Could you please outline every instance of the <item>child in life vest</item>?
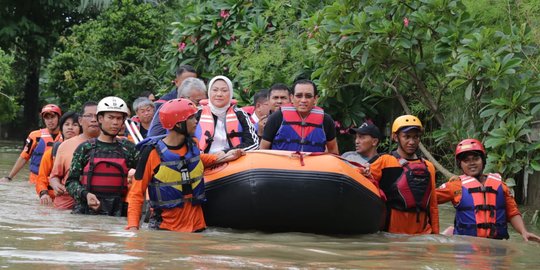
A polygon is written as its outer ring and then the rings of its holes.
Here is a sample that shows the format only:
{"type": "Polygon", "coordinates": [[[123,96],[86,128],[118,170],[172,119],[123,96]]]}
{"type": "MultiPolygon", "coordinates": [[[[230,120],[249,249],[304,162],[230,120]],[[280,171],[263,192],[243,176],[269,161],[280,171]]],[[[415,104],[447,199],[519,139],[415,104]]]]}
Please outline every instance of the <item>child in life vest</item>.
{"type": "Polygon", "coordinates": [[[197,146],[197,142],[194,136],[197,125],[196,115],[197,109],[192,101],[185,99],[174,99],[165,103],[158,112],[162,126],[170,132],[165,136],[150,138],[142,142],[144,146],[131,188],[128,195],[128,224],[126,229],[133,230],[139,230],[143,204],[147,188],[148,190],[150,205],[153,211],[150,217],[149,225],[150,229],[162,229],[183,232],[198,232],[204,230],[206,226],[201,205],[206,200],[203,175],[204,167],[237,159],[246,153],[241,149],[234,149],[219,155],[202,153],[197,146]]]}
{"type": "Polygon", "coordinates": [[[456,162],[463,174],[457,177],[453,177],[446,183],[436,189],[439,204],[451,201],[456,210],[453,232],[454,235],[465,235],[497,239],[509,239],[507,222],[509,222],[525,241],[531,240],[540,242],[540,237],[527,231],[516,203],[507,186],[502,180],[500,175],[496,173],[483,173],[486,162],[486,152],[481,142],[475,139],[465,139],[457,145],[455,153],[456,162]]]}

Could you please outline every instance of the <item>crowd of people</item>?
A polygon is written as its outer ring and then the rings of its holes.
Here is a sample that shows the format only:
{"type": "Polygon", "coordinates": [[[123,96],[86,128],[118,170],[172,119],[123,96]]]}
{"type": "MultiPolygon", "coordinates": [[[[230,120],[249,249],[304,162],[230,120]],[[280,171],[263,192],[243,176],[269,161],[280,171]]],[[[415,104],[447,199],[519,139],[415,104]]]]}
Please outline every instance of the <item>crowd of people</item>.
{"type": "MultiPolygon", "coordinates": [[[[237,159],[249,151],[259,149],[285,150],[299,152],[324,152],[339,156],[334,119],[317,105],[318,93],[316,84],[309,80],[298,80],[290,87],[280,82],[256,93],[251,106],[239,108],[233,98],[233,82],[225,76],[215,76],[206,85],[191,66],[182,66],[177,70],[174,89],[158,99],[150,92],[145,92],[135,99],[131,108],[121,98],[113,96],[106,97],[97,102],[90,101],[83,104],[80,114],[73,112],[63,113],[57,105],[49,104],[42,108],[41,117],[45,128],[29,133],[24,148],[9,174],[0,180],[3,184],[11,181],[29,160],[30,174],[29,181],[34,184],[40,203],[60,209],[71,209],[73,213],[116,216],[127,216],[127,230],[138,230],[148,218],[148,228],[187,232],[199,232],[206,228],[201,204],[205,202],[204,168],[237,159]]],[[[397,149],[389,153],[377,153],[377,147],[383,136],[377,126],[368,121],[349,131],[355,138],[355,151],[344,152],[341,157],[379,187],[381,198],[386,201],[387,211],[386,224],[381,229],[390,233],[413,234],[440,234],[438,204],[452,202],[456,210],[454,227],[444,233],[499,239],[508,239],[508,222],[526,240],[540,241],[540,237],[527,231],[516,204],[500,174],[484,172],[487,154],[481,142],[470,138],[458,143],[455,153],[456,163],[461,172],[440,187],[436,186],[434,165],[419,155],[419,146],[424,129],[420,119],[412,115],[402,115],[393,121],[390,137],[397,145],[397,149]]]]}

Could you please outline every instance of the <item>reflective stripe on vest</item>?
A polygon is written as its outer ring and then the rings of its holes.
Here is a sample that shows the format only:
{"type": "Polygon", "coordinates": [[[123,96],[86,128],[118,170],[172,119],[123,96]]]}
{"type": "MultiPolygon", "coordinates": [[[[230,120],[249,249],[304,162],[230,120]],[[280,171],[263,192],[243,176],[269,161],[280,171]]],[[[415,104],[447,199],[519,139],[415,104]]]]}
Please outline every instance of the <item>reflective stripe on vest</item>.
{"type": "MultiPolygon", "coordinates": [[[[200,139],[198,144],[200,151],[205,151],[208,146],[213,140],[215,130],[215,126],[214,117],[209,106],[204,106],[202,109],[198,125],[197,124],[196,137],[200,139]]],[[[241,143],[242,131],[242,127],[234,110],[234,106],[230,106],[227,111],[226,116],[226,128],[227,136],[232,147],[236,147],[241,143]]]]}
{"type": "Polygon", "coordinates": [[[272,149],[308,152],[324,152],[326,147],[326,137],[323,126],[324,118],[324,111],[319,107],[315,107],[311,110],[309,115],[304,119],[300,116],[295,107],[288,105],[280,107],[283,115],[283,120],[279,129],[272,143],[272,149]]]}
{"type": "Polygon", "coordinates": [[[88,191],[92,193],[107,194],[123,196],[127,195],[127,189],[128,185],[127,178],[128,171],[125,153],[127,150],[119,145],[113,150],[105,150],[96,146],[96,140],[95,138],[88,141],[91,143],[92,147],[88,153],[89,159],[83,170],[83,174],[81,178],[81,184],[85,186],[88,191]]]}
{"type": "Polygon", "coordinates": [[[151,206],[158,209],[163,208],[168,209],[176,207],[183,207],[184,202],[189,201],[194,205],[199,204],[205,201],[204,184],[203,175],[204,167],[200,158],[200,152],[195,143],[191,144],[191,148],[183,157],[169,150],[162,140],[153,142],[153,145],[160,157],[161,162],[158,170],[153,176],[148,188],[151,206]]]}
{"type": "Polygon", "coordinates": [[[483,186],[476,178],[464,175],[460,176],[462,187],[462,197],[460,203],[454,206],[456,209],[456,214],[454,234],[475,236],[488,238],[503,239],[509,238],[507,227],[506,210],[506,203],[500,174],[488,174],[485,182],[483,186]]]}
{"type": "MultiPolygon", "coordinates": [[[[30,162],[29,169],[32,173],[37,174],[39,173],[39,168],[43,154],[47,150],[53,145],[54,141],[51,135],[48,131],[49,130],[45,128],[40,130],[41,136],[38,138],[36,138],[37,142],[36,141],[37,145],[34,150],[31,157],[30,162]]],[[[59,136],[61,135],[56,135],[59,136]]]]}
{"type": "MultiPolygon", "coordinates": [[[[402,158],[394,151],[393,156],[397,158],[403,170],[401,174],[387,190],[383,190],[386,194],[388,199],[387,204],[392,208],[403,211],[413,211],[418,213],[421,211],[428,212],[430,199],[433,188],[431,184],[431,177],[427,165],[423,159],[419,162],[410,162],[402,158]]],[[[417,215],[417,220],[419,223],[419,215],[417,215]]]]}

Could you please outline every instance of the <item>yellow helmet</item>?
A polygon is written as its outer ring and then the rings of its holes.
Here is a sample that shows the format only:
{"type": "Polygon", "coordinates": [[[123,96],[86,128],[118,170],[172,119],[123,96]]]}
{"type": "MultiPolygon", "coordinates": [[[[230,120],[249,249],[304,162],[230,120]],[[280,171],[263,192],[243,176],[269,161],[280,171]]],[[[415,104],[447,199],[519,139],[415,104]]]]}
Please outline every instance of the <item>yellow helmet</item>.
{"type": "Polygon", "coordinates": [[[392,133],[396,133],[403,128],[408,127],[417,128],[421,130],[423,129],[422,124],[420,120],[415,116],[411,115],[402,115],[395,119],[392,126],[392,133]]]}

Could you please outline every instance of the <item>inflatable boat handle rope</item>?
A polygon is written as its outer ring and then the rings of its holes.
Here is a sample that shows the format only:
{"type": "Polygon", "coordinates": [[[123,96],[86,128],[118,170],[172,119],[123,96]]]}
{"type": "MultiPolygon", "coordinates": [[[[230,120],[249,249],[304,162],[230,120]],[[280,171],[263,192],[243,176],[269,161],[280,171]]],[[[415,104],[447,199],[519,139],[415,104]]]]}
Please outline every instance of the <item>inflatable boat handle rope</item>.
{"type": "Polygon", "coordinates": [[[303,157],[307,156],[331,155],[346,162],[351,165],[355,166],[356,167],[365,168],[367,167],[359,163],[342,158],[341,156],[330,153],[324,152],[302,152],[298,151],[294,152],[287,151],[273,150],[251,150],[250,152],[262,153],[281,156],[287,156],[291,158],[299,158],[302,166],[306,166],[305,165],[303,157]]]}

